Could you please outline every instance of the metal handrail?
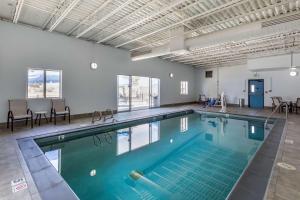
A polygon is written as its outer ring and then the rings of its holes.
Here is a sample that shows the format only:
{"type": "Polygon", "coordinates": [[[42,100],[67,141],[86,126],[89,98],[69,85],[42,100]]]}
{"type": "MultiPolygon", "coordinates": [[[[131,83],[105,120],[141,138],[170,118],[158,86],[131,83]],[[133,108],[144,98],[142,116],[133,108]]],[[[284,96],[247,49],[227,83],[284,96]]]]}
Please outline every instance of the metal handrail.
{"type": "Polygon", "coordinates": [[[105,115],[101,113],[103,112],[99,111],[94,111],[94,112],[92,116],[92,124],[96,123],[94,122],[96,121],[100,121],[102,118],[103,116],[103,122],[104,122],[108,119],[112,119],[112,122],[116,122],[118,121],[114,118],[114,114],[113,110],[109,109],[107,109],[106,112],[111,114],[107,114],[105,115]],[[94,119],[97,117],[98,115],[98,119],[94,119]]]}
{"type": "Polygon", "coordinates": [[[264,126],[265,129],[268,128],[267,125],[268,121],[279,108],[284,104],[286,105],[285,109],[286,113],[286,120],[288,116],[288,103],[287,102],[283,102],[279,104],[274,110],[267,118],[265,121],[264,126]]]}

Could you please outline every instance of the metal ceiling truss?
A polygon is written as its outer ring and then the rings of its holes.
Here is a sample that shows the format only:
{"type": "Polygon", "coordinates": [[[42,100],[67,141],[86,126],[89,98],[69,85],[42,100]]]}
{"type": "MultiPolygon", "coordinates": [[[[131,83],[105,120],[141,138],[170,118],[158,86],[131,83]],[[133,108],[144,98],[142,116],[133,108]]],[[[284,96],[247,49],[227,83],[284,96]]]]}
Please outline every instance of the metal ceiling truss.
{"type": "MultiPolygon", "coordinates": [[[[190,39],[246,24],[261,22],[263,27],[272,26],[278,24],[300,19],[300,0],[16,0],[16,5],[11,11],[14,16],[4,16],[4,12],[0,7],[0,17],[11,22],[35,26],[43,30],[59,32],[70,36],[129,50],[135,54],[151,51],[151,49],[168,44],[173,37],[170,33],[171,29],[184,26],[184,39],[190,39]]],[[[160,58],[196,66],[207,67],[218,65],[226,66],[231,63],[244,63],[248,57],[261,55],[274,54],[299,49],[299,26],[294,31],[257,38],[247,38],[235,43],[222,43],[193,50],[185,54],[171,54],[160,58]],[[290,39],[295,37],[295,44],[291,45],[290,39]]],[[[9,4],[11,0],[3,0],[9,4]]]]}

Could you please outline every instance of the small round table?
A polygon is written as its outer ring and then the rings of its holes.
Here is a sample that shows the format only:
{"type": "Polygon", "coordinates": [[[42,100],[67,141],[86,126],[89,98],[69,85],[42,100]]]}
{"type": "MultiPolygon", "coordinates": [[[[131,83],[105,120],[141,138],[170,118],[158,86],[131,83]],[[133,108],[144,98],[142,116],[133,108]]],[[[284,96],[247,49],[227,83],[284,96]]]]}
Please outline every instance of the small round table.
{"type": "Polygon", "coordinates": [[[41,123],[42,114],[44,118],[47,122],[48,124],[48,119],[46,115],[47,113],[47,111],[38,111],[36,112],[35,113],[36,117],[35,120],[35,124],[36,124],[38,119],[39,121],[39,127],[41,123]]]}

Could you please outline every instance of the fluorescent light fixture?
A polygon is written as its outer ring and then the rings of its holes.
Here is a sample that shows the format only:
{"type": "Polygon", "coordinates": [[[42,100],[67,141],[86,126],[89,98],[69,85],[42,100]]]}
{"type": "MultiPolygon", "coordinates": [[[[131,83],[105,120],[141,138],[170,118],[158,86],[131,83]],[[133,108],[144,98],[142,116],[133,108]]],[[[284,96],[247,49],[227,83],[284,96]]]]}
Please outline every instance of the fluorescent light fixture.
{"type": "Polygon", "coordinates": [[[91,63],[90,67],[92,68],[90,69],[96,70],[98,67],[97,63],[93,63],[95,62],[91,63]]]}
{"type": "Polygon", "coordinates": [[[185,49],[182,49],[178,50],[172,51],[173,54],[179,55],[183,55],[189,53],[189,51],[185,49]]]}

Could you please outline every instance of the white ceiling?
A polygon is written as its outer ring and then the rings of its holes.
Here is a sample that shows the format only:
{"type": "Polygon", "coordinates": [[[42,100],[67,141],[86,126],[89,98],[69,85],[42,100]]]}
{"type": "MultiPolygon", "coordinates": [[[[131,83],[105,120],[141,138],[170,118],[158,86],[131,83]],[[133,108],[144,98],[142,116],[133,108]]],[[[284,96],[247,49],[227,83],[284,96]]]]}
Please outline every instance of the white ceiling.
{"type": "MultiPolygon", "coordinates": [[[[227,29],[257,22],[262,22],[263,27],[271,26],[282,23],[300,19],[300,0],[0,0],[0,18],[7,21],[34,26],[47,31],[57,32],[79,38],[129,50],[134,54],[138,54],[149,51],[153,48],[161,46],[170,42],[170,30],[183,25],[185,40],[206,36],[215,32],[220,32],[227,29]]],[[[297,24],[294,30],[282,31],[262,36],[248,37],[238,41],[225,42],[193,49],[184,54],[172,54],[160,57],[172,61],[184,63],[201,67],[246,63],[246,57],[269,54],[276,54],[289,51],[296,51],[300,49],[300,24],[297,24]]]]}

